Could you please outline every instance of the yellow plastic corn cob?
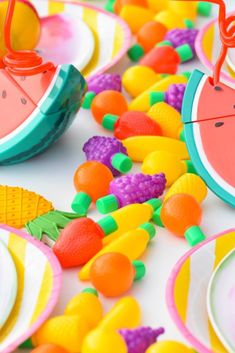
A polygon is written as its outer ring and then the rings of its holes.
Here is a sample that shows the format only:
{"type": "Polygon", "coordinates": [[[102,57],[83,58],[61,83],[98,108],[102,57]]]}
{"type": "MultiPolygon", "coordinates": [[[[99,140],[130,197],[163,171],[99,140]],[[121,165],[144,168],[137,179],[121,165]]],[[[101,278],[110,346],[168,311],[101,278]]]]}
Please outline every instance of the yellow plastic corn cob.
{"type": "Polygon", "coordinates": [[[50,343],[56,344],[64,348],[69,352],[74,353],[80,353],[83,340],[86,335],[89,331],[89,327],[82,317],[78,316],[61,315],[50,319],[46,321],[32,337],[32,342],[34,346],[38,346],[43,344],[50,343]]]}
{"type": "Polygon", "coordinates": [[[207,194],[207,187],[203,180],[197,175],[189,173],[187,173],[183,175],[177,180],[175,182],[170,188],[166,194],[164,200],[165,201],[169,198],[175,194],[182,193],[189,194],[191,195],[200,203],[206,198],[207,194]]]}
{"type": "Polygon", "coordinates": [[[148,116],[159,124],[162,130],[162,135],[168,137],[176,139],[178,139],[183,126],[182,122],[181,121],[181,114],[171,106],[164,102],[160,102],[153,105],[150,109],[147,114],[148,116]]]}
{"type": "Polygon", "coordinates": [[[163,92],[167,90],[168,90],[169,86],[173,84],[183,84],[187,83],[188,79],[186,75],[170,75],[160,81],[157,82],[133,100],[131,102],[129,105],[129,109],[132,110],[147,112],[150,108],[150,93],[153,92],[159,92],[157,91],[163,92]]]}

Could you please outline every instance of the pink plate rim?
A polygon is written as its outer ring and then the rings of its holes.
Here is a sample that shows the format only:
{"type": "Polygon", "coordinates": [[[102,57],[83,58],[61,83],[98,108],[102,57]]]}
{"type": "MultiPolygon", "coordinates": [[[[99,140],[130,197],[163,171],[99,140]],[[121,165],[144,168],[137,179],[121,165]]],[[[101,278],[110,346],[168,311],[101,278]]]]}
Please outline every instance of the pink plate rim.
{"type": "MultiPolygon", "coordinates": [[[[217,22],[217,18],[216,18],[207,23],[199,32],[196,39],[195,44],[195,49],[198,57],[204,66],[208,68],[211,72],[212,74],[214,66],[212,62],[207,58],[203,50],[202,45],[203,38],[208,29],[217,22]]],[[[234,79],[230,77],[230,76],[223,72],[221,72],[221,76],[225,81],[229,82],[234,85],[235,83],[235,77],[234,79]]],[[[228,16],[235,13],[234,12],[230,12],[228,15],[228,16]]]]}
{"type": "Polygon", "coordinates": [[[126,53],[130,46],[131,45],[132,35],[131,31],[127,23],[117,15],[104,10],[104,9],[98,7],[90,4],[86,4],[82,2],[69,0],[56,0],[63,3],[67,3],[95,10],[97,12],[103,13],[104,14],[109,17],[113,18],[115,21],[119,23],[123,30],[124,34],[124,41],[122,49],[119,51],[117,55],[104,66],[102,67],[94,73],[92,73],[86,77],[86,80],[90,79],[95,75],[103,73],[118,63],[126,53]]]}
{"type": "Polygon", "coordinates": [[[235,228],[231,228],[207,239],[203,242],[191,249],[177,262],[172,271],[169,279],[167,284],[166,293],[166,300],[169,312],[172,318],[179,330],[182,334],[193,347],[201,353],[214,353],[214,352],[205,347],[187,328],[181,319],[179,315],[175,304],[174,295],[174,289],[176,280],[179,273],[183,265],[190,256],[194,253],[200,248],[216,239],[229,233],[235,231],[235,228]]]}
{"type": "Polygon", "coordinates": [[[1,224],[0,225],[0,229],[5,230],[20,236],[32,244],[40,250],[47,258],[52,268],[54,276],[53,286],[52,293],[45,309],[42,314],[38,317],[37,321],[21,336],[17,339],[0,353],[9,353],[14,351],[17,347],[31,336],[45,321],[48,318],[55,306],[59,297],[59,295],[62,283],[62,270],[58,260],[50,248],[45,245],[31,236],[21,230],[17,229],[1,224]]]}

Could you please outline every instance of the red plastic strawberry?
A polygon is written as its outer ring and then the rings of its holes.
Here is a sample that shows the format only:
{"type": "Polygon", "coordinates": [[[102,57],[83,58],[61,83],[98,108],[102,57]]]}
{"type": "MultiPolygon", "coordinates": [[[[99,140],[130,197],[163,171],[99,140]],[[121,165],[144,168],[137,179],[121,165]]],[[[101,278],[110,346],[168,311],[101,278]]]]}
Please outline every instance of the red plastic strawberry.
{"type": "Polygon", "coordinates": [[[108,114],[105,115],[102,122],[102,125],[109,130],[114,131],[114,135],[117,139],[121,140],[132,136],[136,136],[141,135],[139,136],[154,135],[162,135],[161,128],[158,123],[153,120],[143,112],[133,111],[128,111],[119,117],[114,115],[108,114]]]}
{"type": "Polygon", "coordinates": [[[102,239],[106,233],[107,235],[118,228],[114,220],[106,217],[106,221],[108,218],[108,224],[104,222],[100,224],[96,223],[91,219],[87,218],[80,218],[72,221],[65,227],[57,241],[53,247],[54,252],[61,264],[62,268],[69,268],[83,265],[91,259],[97,252],[101,250],[102,246],[102,239]]]}

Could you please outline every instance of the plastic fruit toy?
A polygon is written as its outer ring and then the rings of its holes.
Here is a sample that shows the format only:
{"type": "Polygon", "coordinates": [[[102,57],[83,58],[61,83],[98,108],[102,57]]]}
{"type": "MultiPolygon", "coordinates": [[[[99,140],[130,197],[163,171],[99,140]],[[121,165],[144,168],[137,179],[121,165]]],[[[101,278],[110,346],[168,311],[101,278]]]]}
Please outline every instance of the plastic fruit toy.
{"type": "Polygon", "coordinates": [[[86,337],[83,343],[81,353],[111,353],[109,352],[116,353],[128,353],[127,348],[127,347],[124,340],[120,334],[114,330],[109,330],[97,328],[97,329],[89,333],[86,337]]]}
{"type": "Polygon", "coordinates": [[[124,233],[134,229],[149,221],[152,217],[154,211],[161,206],[161,201],[158,199],[152,199],[142,204],[133,204],[126,206],[111,213],[111,215],[115,220],[118,226],[118,230],[103,239],[103,244],[105,245],[110,244],[114,240],[120,237],[124,233]],[[128,222],[125,220],[128,219],[128,222]]]}
{"type": "Polygon", "coordinates": [[[190,19],[193,21],[196,19],[197,15],[197,2],[189,1],[176,1],[178,2],[169,1],[168,8],[173,12],[177,14],[183,18],[190,19]]]}
{"type": "Polygon", "coordinates": [[[139,65],[138,65],[127,68],[122,77],[122,83],[125,90],[131,97],[136,97],[150,87],[155,83],[159,81],[163,78],[162,75],[159,75],[155,73],[155,71],[148,67],[146,67],[139,65]]]}
{"type": "Polygon", "coordinates": [[[175,48],[176,48],[184,44],[188,44],[191,48],[194,54],[195,54],[195,41],[199,31],[198,30],[193,28],[189,29],[181,29],[177,28],[170,31],[168,31],[165,37],[165,40],[169,40],[175,48]]]}
{"type": "Polygon", "coordinates": [[[134,280],[138,280],[142,278],[145,274],[145,268],[144,264],[140,261],[136,261],[132,262],[124,255],[120,253],[112,252],[114,253],[107,253],[103,255],[98,257],[93,263],[90,269],[90,278],[91,282],[96,289],[106,297],[115,297],[119,296],[123,294],[130,289],[132,285],[134,280]]]}
{"type": "Polygon", "coordinates": [[[130,329],[138,327],[140,325],[141,317],[141,308],[139,304],[135,298],[130,296],[127,296],[117,301],[111,309],[104,317],[99,324],[99,328],[113,330],[119,330],[125,328],[130,329]]]}
{"type": "Polygon", "coordinates": [[[155,83],[143,92],[137,97],[130,102],[129,106],[129,110],[146,112],[150,109],[151,105],[150,104],[150,93],[153,92],[166,91],[169,87],[170,85],[175,84],[183,84],[187,83],[189,77],[188,73],[184,73],[186,74],[173,75],[169,75],[161,80],[155,83]]]}
{"type": "Polygon", "coordinates": [[[121,10],[124,5],[135,5],[141,7],[147,8],[148,6],[148,4],[146,0],[116,0],[114,6],[115,13],[119,14],[121,10]]]}
{"type": "Polygon", "coordinates": [[[83,318],[88,325],[90,329],[96,327],[101,320],[103,315],[103,308],[101,302],[98,297],[98,294],[96,290],[92,288],[85,288],[82,292],[75,296],[69,301],[67,305],[64,314],[72,316],[77,315],[83,318]]]}
{"type": "Polygon", "coordinates": [[[192,196],[200,203],[206,198],[207,194],[207,187],[205,183],[201,178],[200,176],[193,174],[189,173],[185,173],[187,174],[182,175],[179,179],[174,182],[165,195],[164,199],[165,201],[173,195],[180,193],[188,194],[192,196]]]}
{"type": "Polygon", "coordinates": [[[49,343],[56,344],[60,346],[69,352],[80,353],[83,340],[89,331],[89,327],[82,317],[78,316],[61,315],[48,319],[39,329],[32,337],[32,342],[34,346],[36,346],[49,343]]]}
{"type": "Polygon", "coordinates": [[[79,275],[80,280],[84,281],[85,280],[89,280],[90,276],[90,270],[95,260],[102,256],[106,254],[113,253],[119,253],[125,256],[131,261],[138,259],[145,251],[148,244],[155,235],[156,231],[154,226],[149,223],[144,223],[139,228],[128,231],[123,234],[119,237],[115,238],[112,242],[109,243],[98,253],[80,270],[79,275]]]}
{"type": "Polygon", "coordinates": [[[149,346],[156,342],[159,336],[163,334],[165,330],[163,328],[153,329],[150,327],[140,327],[138,328],[133,330],[125,329],[119,330],[119,332],[122,336],[123,337],[128,348],[128,353],[145,353],[149,346]]]}
{"type": "Polygon", "coordinates": [[[8,225],[17,228],[22,228],[28,222],[32,220],[41,215],[53,210],[53,206],[51,202],[47,200],[43,197],[33,192],[19,187],[15,187],[0,185],[0,223],[8,225]]]}
{"type": "Polygon", "coordinates": [[[142,112],[128,111],[119,117],[114,115],[108,114],[105,115],[102,124],[105,128],[109,130],[114,131],[114,136],[121,140],[132,136],[136,136],[141,135],[139,136],[158,135],[156,136],[162,135],[161,128],[158,123],[149,118],[146,114],[142,112]]]}
{"type": "Polygon", "coordinates": [[[200,222],[201,222],[202,212],[200,205],[195,198],[190,195],[186,194],[175,194],[166,201],[163,204],[160,215],[162,222],[167,229],[174,234],[180,237],[185,237],[189,245],[193,246],[206,239],[199,226],[200,222]]]}
{"type": "Polygon", "coordinates": [[[137,136],[135,137],[131,137],[124,140],[123,139],[123,143],[127,150],[128,154],[132,160],[138,162],[142,162],[146,157],[146,156],[152,152],[158,151],[168,151],[175,154],[180,159],[186,160],[189,159],[189,156],[185,143],[178,140],[167,137],[161,136],[137,136]]]}
{"type": "Polygon", "coordinates": [[[183,100],[186,87],[186,85],[184,84],[175,84],[170,86],[166,92],[154,92],[150,94],[150,104],[152,105],[156,103],[163,102],[167,103],[168,104],[174,108],[179,112],[181,113],[183,100]]]}
{"type": "Polygon", "coordinates": [[[106,222],[101,225],[88,218],[82,218],[74,220],[67,225],[61,233],[58,239],[54,245],[53,250],[63,268],[69,268],[83,265],[87,262],[97,253],[101,250],[102,246],[102,239],[105,233],[108,234],[116,230],[117,229],[117,225],[113,218],[110,217],[106,219],[106,222]]]}
{"type": "Polygon", "coordinates": [[[122,143],[115,138],[103,136],[93,136],[84,144],[83,149],[85,153],[87,160],[93,161],[95,160],[100,162],[107,166],[112,172],[114,176],[118,176],[121,173],[127,173],[132,167],[132,163],[131,159],[127,155],[126,148],[122,144],[122,143]]]}
{"type": "Polygon", "coordinates": [[[168,28],[168,30],[176,28],[185,28],[185,22],[183,18],[174,12],[168,9],[158,12],[154,18],[154,19],[156,22],[160,22],[161,24],[165,25],[166,28],[168,28]]]}
{"type": "MultiPolygon", "coordinates": [[[[38,13],[34,6],[30,1],[24,0],[17,0],[15,7],[14,13],[11,30],[12,42],[12,46],[14,50],[31,50],[35,48],[40,38],[41,27],[40,20],[38,13]]],[[[8,5],[8,1],[4,0],[0,2],[0,31],[3,35],[4,29],[4,24],[8,5]]],[[[5,47],[4,38],[2,34],[0,40],[0,57],[2,57],[7,51],[5,47]]]]}
{"type": "Polygon", "coordinates": [[[128,110],[128,106],[126,100],[123,95],[119,92],[111,90],[107,90],[102,92],[95,97],[92,102],[91,107],[92,114],[97,123],[101,124],[103,118],[105,114],[114,114],[119,116],[128,110]]]}
{"type": "Polygon", "coordinates": [[[130,28],[133,34],[136,34],[144,24],[152,20],[153,20],[154,16],[154,12],[153,12],[147,8],[142,7],[134,5],[124,5],[121,10],[120,13],[120,17],[125,21],[126,21],[130,28]]]}
{"type": "Polygon", "coordinates": [[[156,13],[161,11],[167,9],[169,5],[169,0],[148,0],[148,5],[150,9],[156,13]]]}
{"type": "Polygon", "coordinates": [[[138,31],[137,36],[137,41],[143,48],[145,53],[151,50],[155,45],[163,40],[167,32],[167,28],[162,24],[155,21],[151,21],[147,23],[138,31]]]}
{"type": "Polygon", "coordinates": [[[147,66],[153,69],[156,73],[169,74],[176,74],[179,64],[186,61],[193,59],[193,52],[188,44],[184,44],[176,49],[170,46],[156,46],[151,49],[140,61],[140,65],[147,66]]]}
{"type": "Polygon", "coordinates": [[[163,102],[161,103],[157,103],[152,106],[148,112],[148,116],[158,123],[162,130],[162,132],[163,136],[164,136],[176,139],[179,138],[181,130],[182,130],[183,126],[181,121],[181,117],[180,113],[168,104],[163,102]]]}
{"type": "Polygon", "coordinates": [[[74,183],[77,193],[72,203],[72,209],[76,212],[86,213],[91,203],[94,202],[101,197],[107,195],[109,192],[109,185],[113,178],[112,173],[108,167],[101,163],[96,161],[89,161],[80,165],[76,171],[74,175],[74,183]]]}
{"type": "Polygon", "coordinates": [[[68,353],[70,352],[61,347],[55,344],[53,344],[47,343],[49,344],[44,344],[37,347],[32,350],[31,353],[68,353]]]}
{"type": "Polygon", "coordinates": [[[103,73],[92,76],[92,78],[87,81],[88,86],[88,90],[85,95],[83,101],[82,107],[85,109],[90,109],[91,107],[92,102],[96,95],[104,91],[109,90],[121,92],[122,89],[121,78],[119,74],[103,73]]]}
{"type": "Polygon", "coordinates": [[[122,89],[121,78],[119,74],[105,73],[101,73],[103,74],[98,74],[91,77],[93,78],[88,79],[87,83],[88,87],[88,91],[94,92],[96,95],[106,90],[111,90],[121,92],[122,89]]]}
{"type": "Polygon", "coordinates": [[[165,174],[166,180],[166,187],[170,186],[182,175],[188,172],[195,172],[192,164],[190,160],[185,161],[181,160],[174,154],[167,151],[157,151],[149,154],[144,160],[141,168],[143,173],[153,175],[161,172],[165,174]]]}
{"type": "Polygon", "coordinates": [[[189,348],[183,344],[175,341],[161,341],[156,343],[155,343],[149,347],[146,353],[173,353],[171,352],[178,353],[195,353],[195,351],[193,349],[189,348]]]}
{"type": "Polygon", "coordinates": [[[114,180],[110,184],[110,194],[104,197],[97,200],[96,204],[98,211],[104,214],[111,212],[126,205],[134,203],[142,203],[147,201],[153,198],[157,198],[162,195],[165,189],[166,180],[163,173],[152,175],[148,175],[140,173],[135,174],[131,174],[120,177],[114,180]]]}

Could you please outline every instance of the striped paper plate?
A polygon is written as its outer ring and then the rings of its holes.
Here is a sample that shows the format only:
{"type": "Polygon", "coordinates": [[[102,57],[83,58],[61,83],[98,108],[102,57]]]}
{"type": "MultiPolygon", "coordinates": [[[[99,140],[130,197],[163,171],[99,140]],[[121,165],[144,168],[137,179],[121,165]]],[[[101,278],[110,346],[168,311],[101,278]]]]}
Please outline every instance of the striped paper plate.
{"type": "Polygon", "coordinates": [[[0,329],[3,327],[11,312],[15,303],[17,292],[18,284],[16,268],[12,257],[9,251],[3,242],[0,239],[0,329]]]}
{"type": "MultiPolygon", "coordinates": [[[[202,63],[212,72],[215,63],[219,56],[221,45],[219,31],[218,20],[214,19],[205,26],[199,33],[197,37],[195,45],[197,54],[202,63]]],[[[231,51],[235,51],[235,49],[229,49],[228,55],[226,61],[223,66],[222,70],[221,75],[222,80],[230,83],[235,88],[235,72],[231,68],[233,65],[235,69],[235,64],[231,59],[235,57],[231,51]]]]}
{"type": "MultiPolygon", "coordinates": [[[[115,65],[124,55],[129,48],[131,41],[131,33],[126,23],[117,16],[90,5],[78,2],[64,1],[54,2],[56,1],[40,0],[32,0],[32,1],[39,13],[40,17],[44,17],[64,13],[70,14],[74,17],[75,16],[86,23],[92,32],[94,38],[95,44],[94,52],[92,58],[82,72],[84,76],[89,77],[95,74],[103,72],[115,65]]],[[[74,44],[76,45],[79,54],[79,42],[74,44]]],[[[76,62],[68,62],[76,67],[76,62]]]]}
{"type": "Polygon", "coordinates": [[[235,271],[235,250],[232,250],[221,262],[217,267],[213,274],[209,284],[207,296],[207,307],[210,320],[214,329],[221,341],[224,345],[229,353],[235,353],[235,336],[234,332],[235,318],[235,279],[234,275],[235,271]]]}
{"type": "Polygon", "coordinates": [[[201,353],[226,353],[227,351],[217,337],[210,323],[207,311],[207,290],[212,275],[215,269],[221,261],[231,250],[235,248],[235,229],[232,229],[208,239],[192,249],[177,263],[172,273],[168,283],[167,292],[167,302],[170,313],[174,321],[181,332],[197,351],[201,353]]]}
{"type": "Polygon", "coordinates": [[[16,268],[18,281],[18,289],[15,304],[6,322],[0,332],[0,353],[8,353],[13,351],[36,331],[48,317],[55,305],[57,301],[61,285],[61,268],[56,258],[50,249],[40,242],[20,231],[6,226],[0,226],[0,241],[2,241],[10,252],[16,268]]]}

